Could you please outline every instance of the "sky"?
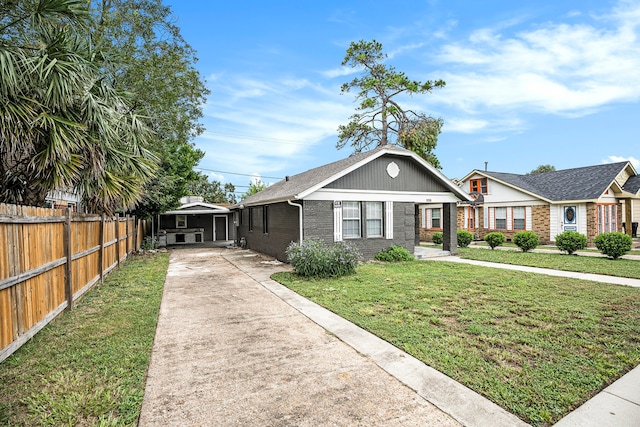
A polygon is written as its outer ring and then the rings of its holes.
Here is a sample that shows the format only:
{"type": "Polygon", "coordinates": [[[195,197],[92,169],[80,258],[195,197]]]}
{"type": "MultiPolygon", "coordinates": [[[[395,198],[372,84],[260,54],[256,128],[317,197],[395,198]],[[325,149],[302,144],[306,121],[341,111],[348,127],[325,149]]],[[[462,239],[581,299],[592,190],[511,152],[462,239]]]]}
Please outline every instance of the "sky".
{"type": "Polygon", "coordinates": [[[444,125],[435,152],[448,179],[461,178],[476,169],[506,172],[524,174],[544,163],[562,169],[628,160],[640,171],[640,0],[541,0],[536,2],[444,0],[382,2],[373,0],[273,1],[165,0],[185,40],[197,51],[197,66],[211,92],[203,108],[205,132],[193,141],[205,154],[198,167],[213,180],[236,185],[238,195],[246,191],[250,180],[259,176],[266,184],[351,155],[351,146],[336,150],[337,128],[356,112],[354,93],[340,94],[340,86],[361,75],[361,70],[340,66],[350,42],[376,39],[388,56],[385,63],[417,81],[444,79],[446,86],[431,93],[398,98],[400,105],[443,119],[444,125]]]}

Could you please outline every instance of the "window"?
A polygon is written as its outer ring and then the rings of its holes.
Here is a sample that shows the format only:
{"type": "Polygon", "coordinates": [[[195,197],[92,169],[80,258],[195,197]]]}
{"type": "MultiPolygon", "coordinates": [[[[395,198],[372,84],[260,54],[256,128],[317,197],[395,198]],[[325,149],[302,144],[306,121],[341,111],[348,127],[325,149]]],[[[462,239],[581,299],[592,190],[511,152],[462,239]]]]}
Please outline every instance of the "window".
{"type": "Polygon", "coordinates": [[[360,202],[345,201],[342,203],[343,225],[343,238],[357,238],[361,237],[361,227],[360,223],[361,219],[360,210],[360,202]]]}
{"type": "Polygon", "coordinates": [[[366,231],[367,237],[383,237],[383,202],[366,202],[366,231]]]}
{"type": "Polygon", "coordinates": [[[266,205],[264,206],[263,207],[263,212],[262,210],[263,216],[262,214],[263,224],[263,232],[264,234],[268,234],[268,206],[266,205]]]}
{"type": "Polygon", "coordinates": [[[442,228],[441,221],[441,209],[439,208],[433,208],[435,209],[431,209],[431,228],[435,228],[438,229],[442,228]]]}
{"type": "Polygon", "coordinates": [[[176,228],[187,228],[187,216],[185,215],[176,215],[176,228]]]}
{"type": "Polygon", "coordinates": [[[495,228],[498,229],[506,229],[506,213],[507,209],[505,208],[495,208],[495,228]]]}
{"type": "Polygon", "coordinates": [[[248,209],[248,214],[249,218],[248,219],[248,225],[249,231],[253,231],[253,208],[252,207],[248,209]]]}
{"type": "Polygon", "coordinates": [[[524,230],[525,228],[525,208],[523,207],[514,207],[513,210],[513,229],[516,230],[524,230]]]}
{"type": "Polygon", "coordinates": [[[484,178],[480,179],[474,179],[469,181],[470,183],[470,192],[478,192],[482,194],[488,194],[487,179],[488,178],[484,178]]]}
{"type": "Polygon", "coordinates": [[[472,206],[468,206],[467,209],[467,229],[470,230],[475,230],[475,210],[472,206]]]}
{"type": "Polygon", "coordinates": [[[617,205],[613,204],[603,204],[601,205],[597,205],[598,223],[598,233],[604,233],[613,231],[617,231],[617,205]]]}

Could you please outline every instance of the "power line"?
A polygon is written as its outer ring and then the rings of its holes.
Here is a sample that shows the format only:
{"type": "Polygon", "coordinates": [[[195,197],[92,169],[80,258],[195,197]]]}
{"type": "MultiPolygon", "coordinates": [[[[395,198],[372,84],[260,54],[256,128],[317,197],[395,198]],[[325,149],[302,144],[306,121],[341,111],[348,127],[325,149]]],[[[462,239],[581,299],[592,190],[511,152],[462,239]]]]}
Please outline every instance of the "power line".
{"type": "MultiPolygon", "coordinates": [[[[217,170],[210,169],[199,167],[195,168],[197,169],[206,171],[235,175],[254,177],[257,174],[246,174],[240,173],[228,172],[217,170]]],[[[280,177],[262,176],[258,176],[261,178],[276,179],[280,180],[284,178],[280,177]]]]}

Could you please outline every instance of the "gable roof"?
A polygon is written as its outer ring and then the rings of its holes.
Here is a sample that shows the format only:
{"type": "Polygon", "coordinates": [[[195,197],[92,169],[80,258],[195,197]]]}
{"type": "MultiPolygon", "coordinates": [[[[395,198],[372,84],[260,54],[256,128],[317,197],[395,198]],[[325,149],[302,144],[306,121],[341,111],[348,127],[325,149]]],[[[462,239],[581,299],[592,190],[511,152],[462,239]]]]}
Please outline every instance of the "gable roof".
{"type": "Polygon", "coordinates": [[[410,157],[414,159],[435,176],[458,197],[463,200],[470,200],[469,196],[439,171],[420,157],[416,153],[394,145],[386,145],[370,151],[353,155],[344,159],[311,169],[296,175],[288,177],[241,201],[232,207],[246,206],[280,202],[295,199],[301,199],[358,168],[386,154],[390,154],[410,157]]]}
{"type": "Polygon", "coordinates": [[[619,173],[629,166],[635,175],[628,179],[627,183],[633,178],[630,186],[634,185],[635,179],[638,177],[629,162],[613,163],[532,174],[521,175],[517,174],[483,171],[476,170],[466,176],[463,180],[465,181],[475,174],[479,174],[519,189],[550,202],[586,200],[594,200],[600,198],[614,183],[619,173]]]}
{"type": "Polygon", "coordinates": [[[213,204],[202,202],[193,202],[191,203],[186,203],[174,210],[165,212],[161,215],[190,214],[197,214],[220,213],[229,213],[228,205],[217,204],[213,204]]]}
{"type": "Polygon", "coordinates": [[[623,186],[622,189],[627,192],[630,193],[640,196],[640,175],[634,175],[636,176],[631,176],[623,186]]]}

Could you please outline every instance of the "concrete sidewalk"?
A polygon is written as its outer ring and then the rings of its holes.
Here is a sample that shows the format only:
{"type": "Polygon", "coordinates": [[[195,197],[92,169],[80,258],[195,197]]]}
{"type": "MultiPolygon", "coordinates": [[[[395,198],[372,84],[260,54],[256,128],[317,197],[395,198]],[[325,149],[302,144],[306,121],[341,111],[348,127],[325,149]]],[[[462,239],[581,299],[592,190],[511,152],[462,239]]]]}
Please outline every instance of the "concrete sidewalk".
{"type": "MultiPolygon", "coordinates": [[[[625,375],[554,425],[554,427],[640,427],[640,365],[625,375]]],[[[595,281],[607,284],[612,284],[636,287],[640,287],[640,280],[595,274],[589,274],[523,266],[511,265],[464,259],[454,256],[435,258],[428,258],[432,261],[452,262],[476,265],[487,267],[514,270],[554,276],[566,277],[584,280],[595,281]]]]}

